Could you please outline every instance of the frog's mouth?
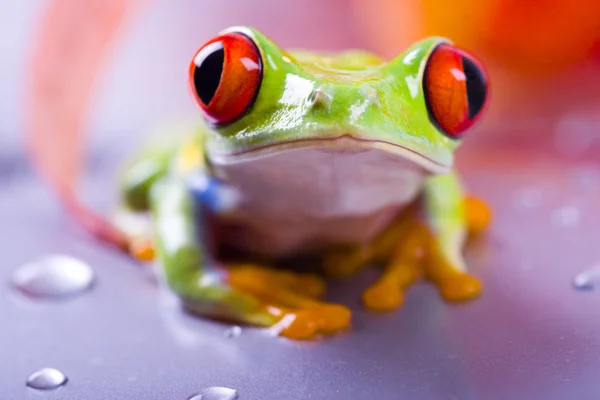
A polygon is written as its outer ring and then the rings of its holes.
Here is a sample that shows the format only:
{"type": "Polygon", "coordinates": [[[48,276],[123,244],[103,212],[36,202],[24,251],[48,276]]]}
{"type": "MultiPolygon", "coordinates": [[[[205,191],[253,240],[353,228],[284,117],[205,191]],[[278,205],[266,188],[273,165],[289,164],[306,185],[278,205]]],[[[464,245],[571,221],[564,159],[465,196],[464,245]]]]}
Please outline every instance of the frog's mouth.
{"type": "Polygon", "coordinates": [[[379,150],[392,158],[397,157],[410,162],[430,173],[437,174],[445,174],[450,172],[452,168],[452,159],[443,162],[430,158],[415,150],[396,144],[380,140],[358,138],[350,135],[341,135],[336,137],[326,138],[310,138],[291,140],[268,144],[231,153],[219,153],[211,155],[211,162],[224,165],[261,159],[277,154],[303,149],[317,149],[325,152],[329,151],[335,154],[352,154],[375,150],[379,150]]]}

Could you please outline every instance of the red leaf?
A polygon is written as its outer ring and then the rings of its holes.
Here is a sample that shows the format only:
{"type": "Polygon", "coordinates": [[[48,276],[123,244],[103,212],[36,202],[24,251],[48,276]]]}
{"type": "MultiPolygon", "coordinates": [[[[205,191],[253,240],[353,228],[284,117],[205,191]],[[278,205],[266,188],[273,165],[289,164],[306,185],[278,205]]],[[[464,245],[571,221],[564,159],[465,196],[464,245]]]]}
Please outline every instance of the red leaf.
{"type": "Polygon", "coordinates": [[[110,46],[118,36],[120,25],[141,6],[142,1],[114,0],[54,0],[49,3],[41,20],[28,65],[29,70],[27,76],[31,79],[27,82],[25,107],[26,113],[27,147],[33,162],[38,171],[57,193],[65,206],[84,227],[97,237],[107,240],[123,248],[128,245],[126,236],[82,203],[77,196],[77,184],[83,170],[84,128],[95,86],[110,55],[110,46]]]}

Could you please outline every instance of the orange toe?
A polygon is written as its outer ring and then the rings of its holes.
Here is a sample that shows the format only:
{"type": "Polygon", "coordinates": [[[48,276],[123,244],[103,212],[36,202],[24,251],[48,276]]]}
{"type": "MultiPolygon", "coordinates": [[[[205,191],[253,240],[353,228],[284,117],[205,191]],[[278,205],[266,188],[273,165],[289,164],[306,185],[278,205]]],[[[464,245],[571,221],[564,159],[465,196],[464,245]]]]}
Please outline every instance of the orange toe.
{"type": "Polygon", "coordinates": [[[297,311],[287,314],[285,318],[290,318],[288,325],[282,330],[281,335],[292,339],[310,339],[319,334],[330,334],[345,329],[349,326],[351,318],[351,311],[344,306],[332,304],[324,304],[317,307],[297,311]]]}
{"type": "Polygon", "coordinates": [[[445,279],[441,282],[439,284],[440,291],[443,298],[448,301],[465,301],[477,297],[481,293],[482,285],[479,279],[469,274],[460,274],[454,275],[445,279]]]}
{"type": "Polygon", "coordinates": [[[293,288],[299,291],[299,292],[311,297],[318,298],[322,296],[325,293],[326,287],[325,281],[320,276],[312,274],[308,274],[304,275],[298,275],[297,279],[297,283],[293,288]]]}
{"type": "Polygon", "coordinates": [[[490,209],[484,201],[475,197],[468,197],[464,199],[465,214],[466,215],[469,232],[474,235],[482,233],[490,224],[492,219],[492,214],[490,209]]]}
{"type": "Polygon", "coordinates": [[[348,308],[341,305],[331,304],[327,304],[311,310],[318,324],[319,331],[323,333],[331,333],[345,329],[349,326],[351,319],[351,312],[348,308]]]}
{"type": "Polygon", "coordinates": [[[141,239],[132,240],[129,246],[129,253],[139,261],[143,262],[147,262],[152,261],[155,257],[155,250],[152,241],[148,239],[141,238],[141,239]]]}
{"type": "Polygon", "coordinates": [[[368,308],[377,311],[390,311],[395,309],[404,303],[404,297],[403,293],[394,282],[379,282],[369,287],[364,293],[362,297],[364,305],[368,308]]]}
{"type": "Polygon", "coordinates": [[[341,278],[348,277],[355,274],[360,271],[365,264],[368,257],[368,253],[365,249],[357,251],[334,253],[329,254],[325,259],[323,263],[323,271],[326,276],[333,278],[341,278]]]}
{"type": "Polygon", "coordinates": [[[313,337],[317,333],[318,325],[314,318],[308,310],[304,310],[288,314],[287,317],[293,317],[288,325],[282,330],[281,335],[291,339],[308,339],[313,337]]]}

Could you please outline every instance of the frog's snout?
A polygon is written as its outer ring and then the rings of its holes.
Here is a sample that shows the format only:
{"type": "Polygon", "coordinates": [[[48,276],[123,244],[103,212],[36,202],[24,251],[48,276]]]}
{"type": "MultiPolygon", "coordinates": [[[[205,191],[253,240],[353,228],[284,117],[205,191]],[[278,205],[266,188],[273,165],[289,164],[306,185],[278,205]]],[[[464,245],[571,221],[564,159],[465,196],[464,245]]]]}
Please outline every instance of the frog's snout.
{"type": "MultiPolygon", "coordinates": [[[[313,112],[328,112],[331,108],[335,99],[334,91],[331,87],[324,85],[319,85],[311,91],[308,97],[308,102],[313,112]]],[[[368,84],[363,84],[359,88],[353,90],[359,90],[361,95],[365,102],[366,106],[372,105],[376,106],[380,105],[379,93],[376,88],[368,84]]]]}
{"type": "Polygon", "coordinates": [[[361,88],[361,92],[362,96],[366,99],[367,102],[378,106],[380,103],[379,93],[376,88],[370,85],[363,85],[361,88]]]}

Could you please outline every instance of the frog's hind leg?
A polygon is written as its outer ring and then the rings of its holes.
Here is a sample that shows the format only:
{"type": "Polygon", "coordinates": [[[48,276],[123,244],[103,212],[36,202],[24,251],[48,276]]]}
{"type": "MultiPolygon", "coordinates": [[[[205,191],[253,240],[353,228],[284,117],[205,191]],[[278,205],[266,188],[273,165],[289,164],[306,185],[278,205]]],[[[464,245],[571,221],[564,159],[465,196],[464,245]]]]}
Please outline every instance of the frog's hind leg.
{"type": "Polygon", "coordinates": [[[449,174],[430,178],[426,183],[425,198],[425,204],[431,236],[429,243],[425,265],[426,276],[437,285],[443,298],[449,301],[462,301],[469,300],[479,295],[482,289],[482,285],[478,279],[467,272],[466,265],[463,254],[463,249],[469,234],[478,234],[489,224],[490,218],[489,210],[482,201],[476,199],[463,196],[462,189],[456,174],[449,174]]]}
{"type": "Polygon", "coordinates": [[[157,150],[152,152],[147,152],[137,157],[123,172],[121,178],[121,189],[123,205],[125,209],[135,212],[147,211],[149,208],[149,195],[151,186],[168,173],[171,158],[173,153],[169,150],[157,150]]]}
{"type": "Polygon", "coordinates": [[[269,277],[274,280],[272,281],[277,285],[285,287],[294,292],[317,299],[321,297],[325,292],[326,286],[324,279],[319,275],[307,273],[305,274],[299,274],[284,270],[269,269],[268,271],[269,277]]]}
{"type": "Polygon", "coordinates": [[[140,261],[151,261],[154,257],[154,249],[150,236],[152,231],[146,227],[149,220],[147,213],[150,207],[149,200],[151,187],[168,173],[173,151],[169,149],[157,149],[152,151],[146,151],[134,159],[123,172],[121,178],[121,204],[115,213],[113,220],[128,235],[128,250],[130,254],[140,261]]]}
{"type": "MultiPolygon", "coordinates": [[[[291,273],[283,278],[269,268],[256,265],[229,265],[216,263],[205,265],[203,274],[207,282],[205,286],[192,288],[192,298],[182,295],[186,308],[201,315],[266,327],[281,323],[279,330],[283,336],[296,339],[304,339],[311,338],[318,334],[334,333],[347,327],[350,321],[350,313],[348,309],[340,305],[326,303],[316,299],[322,292],[324,284],[320,278],[307,275],[291,273]],[[298,288],[302,283],[303,289],[298,288]]],[[[175,287],[174,288],[180,295],[184,293],[175,287]]]]}
{"type": "Polygon", "coordinates": [[[144,225],[149,216],[151,188],[159,181],[171,172],[177,173],[196,168],[200,169],[203,162],[202,158],[201,141],[197,140],[197,134],[202,132],[198,124],[171,124],[160,128],[151,134],[147,144],[132,160],[121,173],[120,181],[121,205],[116,213],[115,222],[129,235],[129,253],[142,262],[151,261],[155,255],[154,246],[151,239],[151,229],[141,228],[146,230],[140,233],[139,225],[144,225]]]}

